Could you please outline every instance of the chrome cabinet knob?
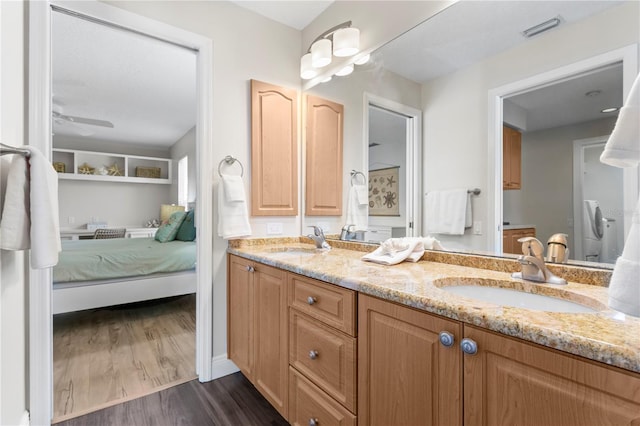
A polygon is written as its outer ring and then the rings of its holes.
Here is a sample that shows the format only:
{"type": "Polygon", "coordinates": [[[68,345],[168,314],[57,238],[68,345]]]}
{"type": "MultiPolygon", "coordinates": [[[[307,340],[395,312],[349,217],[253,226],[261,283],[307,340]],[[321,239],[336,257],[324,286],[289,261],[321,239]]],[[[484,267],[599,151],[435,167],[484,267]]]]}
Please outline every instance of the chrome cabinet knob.
{"type": "Polygon", "coordinates": [[[319,423],[318,419],[310,418],[308,424],[310,426],[318,426],[319,424],[319,423]]]}
{"type": "Polygon", "coordinates": [[[248,266],[250,265],[246,266],[246,270],[249,272],[254,272],[255,270],[256,269],[252,266],[248,266]]]}
{"type": "Polygon", "coordinates": [[[450,347],[453,346],[455,339],[453,334],[449,332],[445,331],[443,331],[439,333],[439,339],[442,345],[446,347],[450,347]]]}
{"type": "Polygon", "coordinates": [[[312,350],[309,353],[309,357],[311,360],[315,360],[318,356],[318,351],[312,350]]]}
{"type": "Polygon", "coordinates": [[[477,344],[474,340],[467,338],[463,338],[460,344],[460,346],[462,350],[465,354],[472,355],[476,354],[478,350],[477,344]]]}
{"type": "Polygon", "coordinates": [[[308,304],[311,305],[315,304],[317,300],[316,298],[312,296],[308,296],[307,301],[308,304]]]}

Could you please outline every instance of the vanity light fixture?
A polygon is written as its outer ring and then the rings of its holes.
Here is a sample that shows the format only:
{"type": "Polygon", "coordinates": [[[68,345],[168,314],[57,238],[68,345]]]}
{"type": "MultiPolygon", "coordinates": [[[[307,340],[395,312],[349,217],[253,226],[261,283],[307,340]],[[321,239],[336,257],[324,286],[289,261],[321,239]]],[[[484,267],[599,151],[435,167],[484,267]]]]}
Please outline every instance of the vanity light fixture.
{"type": "Polygon", "coordinates": [[[523,31],[522,34],[524,37],[529,38],[536,35],[549,30],[558,26],[559,26],[562,21],[560,14],[558,16],[549,20],[536,25],[529,28],[523,31]]]}
{"type": "Polygon", "coordinates": [[[617,107],[609,107],[611,108],[606,108],[601,110],[601,113],[610,113],[618,111],[620,109],[617,107]]]}
{"type": "MultiPolygon", "coordinates": [[[[351,20],[335,26],[326,31],[315,39],[301,60],[300,74],[302,79],[308,80],[316,77],[319,73],[319,69],[329,65],[332,61],[333,56],[340,57],[347,57],[355,55],[359,52],[359,37],[360,33],[359,29],[351,27],[351,20]]],[[[335,75],[342,76],[350,74],[353,70],[353,63],[338,71],[335,75]]],[[[362,55],[355,63],[359,65],[365,64],[369,59],[371,55],[362,55]]]]}

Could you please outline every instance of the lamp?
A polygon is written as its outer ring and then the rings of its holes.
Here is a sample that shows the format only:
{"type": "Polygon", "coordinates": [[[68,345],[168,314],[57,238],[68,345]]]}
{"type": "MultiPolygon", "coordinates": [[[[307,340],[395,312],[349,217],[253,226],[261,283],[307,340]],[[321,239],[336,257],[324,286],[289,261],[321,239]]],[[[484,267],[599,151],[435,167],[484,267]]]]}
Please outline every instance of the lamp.
{"type": "MultiPolygon", "coordinates": [[[[333,56],[340,57],[347,57],[355,55],[359,52],[359,37],[360,33],[359,29],[351,27],[351,21],[347,21],[336,26],[326,31],[315,39],[305,54],[301,59],[300,74],[302,79],[308,80],[317,77],[319,69],[328,65],[332,62],[333,56]]],[[[343,76],[350,74],[354,70],[353,62],[340,70],[334,75],[343,76]]],[[[360,56],[355,63],[359,65],[365,64],[369,59],[369,54],[360,56]]],[[[329,76],[322,81],[328,81],[332,78],[329,76]]]]}

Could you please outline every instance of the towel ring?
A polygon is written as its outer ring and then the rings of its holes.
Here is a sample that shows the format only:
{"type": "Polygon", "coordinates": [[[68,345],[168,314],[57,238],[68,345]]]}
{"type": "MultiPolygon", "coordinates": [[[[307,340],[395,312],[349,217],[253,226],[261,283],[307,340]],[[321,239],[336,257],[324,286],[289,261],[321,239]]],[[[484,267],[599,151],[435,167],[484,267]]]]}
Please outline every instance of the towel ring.
{"type": "Polygon", "coordinates": [[[231,165],[237,162],[241,169],[241,174],[239,175],[243,178],[244,170],[242,163],[237,159],[229,155],[226,155],[220,162],[218,166],[218,173],[221,178],[222,176],[221,171],[221,167],[225,162],[227,165],[231,165]]]}
{"type": "Polygon", "coordinates": [[[354,184],[354,179],[357,179],[358,176],[362,176],[363,180],[363,184],[366,185],[367,180],[365,175],[361,172],[353,170],[350,172],[351,178],[351,186],[355,185],[354,184]]]}

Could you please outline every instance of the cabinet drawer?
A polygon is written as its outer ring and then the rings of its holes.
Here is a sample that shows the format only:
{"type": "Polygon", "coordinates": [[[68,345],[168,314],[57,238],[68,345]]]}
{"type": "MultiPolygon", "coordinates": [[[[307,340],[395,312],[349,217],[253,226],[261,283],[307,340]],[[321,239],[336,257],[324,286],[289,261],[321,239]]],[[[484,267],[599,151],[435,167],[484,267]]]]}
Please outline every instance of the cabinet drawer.
{"type": "Polygon", "coordinates": [[[291,308],[290,313],[290,334],[289,363],[308,378],[351,411],[355,413],[356,399],[356,342],[354,338],[331,328],[291,308]]]}
{"type": "Polygon", "coordinates": [[[331,398],[319,388],[308,380],[294,369],[290,367],[289,376],[289,381],[290,397],[288,422],[294,426],[305,426],[313,424],[325,426],[356,426],[356,417],[351,413],[331,398]]]}
{"type": "Polygon", "coordinates": [[[356,332],[355,325],[355,310],[356,296],[354,291],[346,289],[340,287],[297,275],[289,274],[289,306],[293,307],[331,326],[354,336],[356,332]]]}

